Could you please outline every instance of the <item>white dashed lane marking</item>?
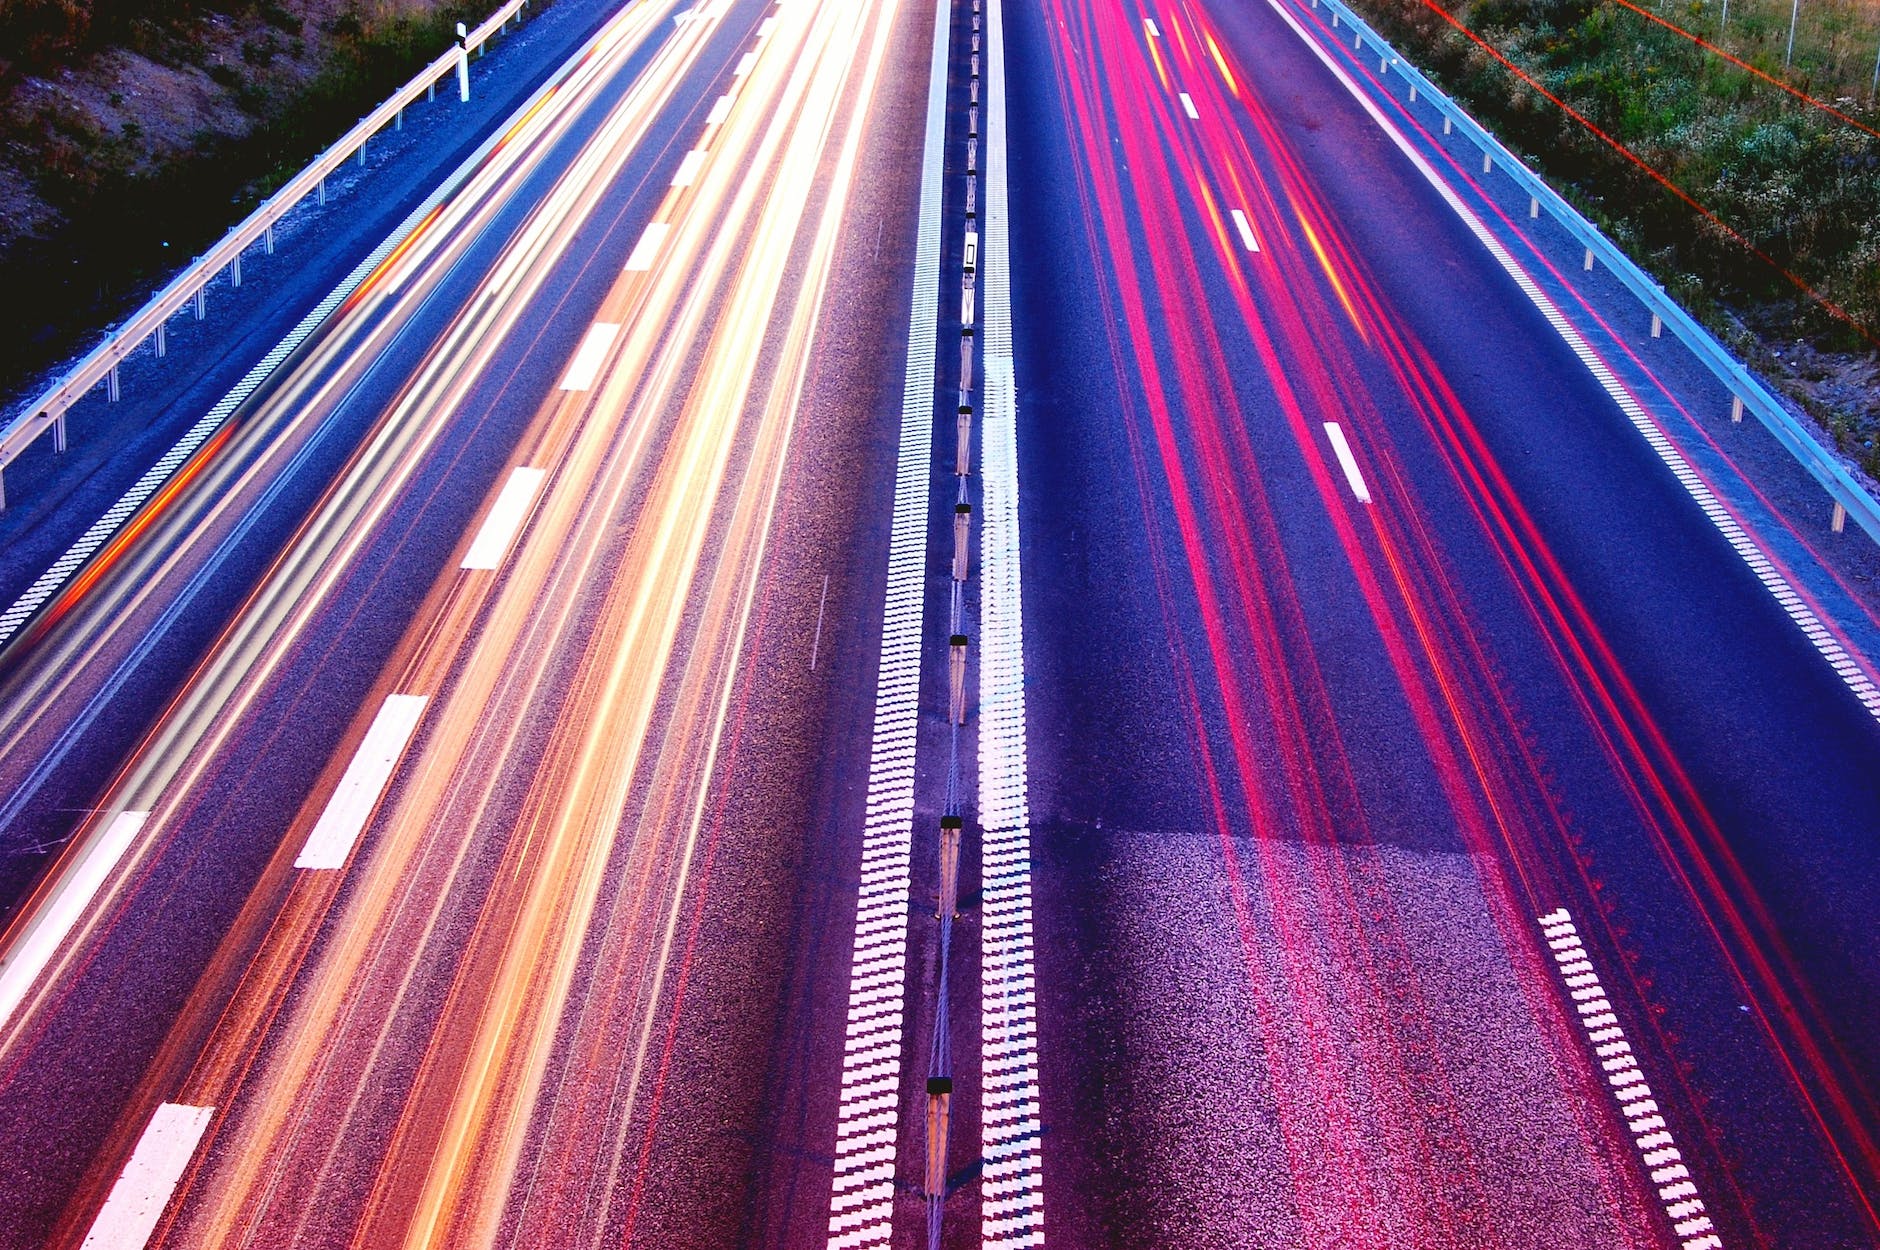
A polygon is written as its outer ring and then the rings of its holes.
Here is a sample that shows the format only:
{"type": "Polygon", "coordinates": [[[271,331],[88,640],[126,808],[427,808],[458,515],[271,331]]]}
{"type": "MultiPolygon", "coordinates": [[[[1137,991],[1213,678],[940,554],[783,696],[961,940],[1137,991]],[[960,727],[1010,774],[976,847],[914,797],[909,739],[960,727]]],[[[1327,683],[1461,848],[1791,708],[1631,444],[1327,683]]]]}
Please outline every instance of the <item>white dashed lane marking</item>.
{"type": "Polygon", "coordinates": [[[671,186],[683,188],[692,186],[705,161],[708,154],[705,149],[695,149],[686,154],[672,180],[671,186]]]}
{"type": "Polygon", "coordinates": [[[589,326],[558,388],[564,391],[584,391],[590,388],[595,380],[608,350],[620,331],[620,324],[598,321],[589,326]]]}
{"type": "Polygon", "coordinates": [[[665,222],[653,222],[648,225],[627,259],[624,268],[626,272],[643,272],[651,269],[661,247],[670,230],[670,224],[665,222]]]}
{"type": "Polygon", "coordinates": [[[1371,503],[1371,495],[1340,424],[1328,422],[1323,427],[1352,492],[1360,503],[1371,503]]]}
{"type": "Polygon", "coordinates": [[[1187,116],[1192,120],[1198,120],[1199,115],[1191,96],[1185,92],[1181,92],[1178,97],[1187,116]]]}
{"type": "Polygon", "coordinates": [[[294,865],[302,869],[329,870],[343,868],[357,839],[380,800],[418,724],[428,700],[424,695],[392,694],[386,698],[315,825],[294,865]]]}
{"type": "Polygon", "coordinates": [[[158,1107],[82,1243],[84,1250],[141,1250],[146,1245],[213,1116],[214,1108],[165,1103],[158,1107]]]}
{"type": "Polygon", "coordinates": [[[1249,220],[1244,212],[1239,209],[1232,209],[1231,214],[1244,245],[1249,252],[1257,253],[1261,250],[1249,220]]]}
{"type": "Polygon", "coordinates": [[[520,465],[513,470],[472,543],[461,565],[464,570],[488,570],[496,568],[513,541],[546,476],[545,470],[520,465]]]}

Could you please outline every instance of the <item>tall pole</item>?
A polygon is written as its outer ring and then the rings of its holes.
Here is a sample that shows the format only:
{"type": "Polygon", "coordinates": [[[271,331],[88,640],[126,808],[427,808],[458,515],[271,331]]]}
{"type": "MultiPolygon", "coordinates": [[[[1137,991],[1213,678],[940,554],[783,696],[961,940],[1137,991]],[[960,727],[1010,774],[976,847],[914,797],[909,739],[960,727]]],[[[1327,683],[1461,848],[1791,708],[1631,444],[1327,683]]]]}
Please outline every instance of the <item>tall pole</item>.
{"type": "Polygon", "coordinates": [[[1799,12],[1799,0],[1792,0],[1792,11],[1791,24],[1785,56],[1785,69],[1789,67],[1792,57],[1797,23],[1799,12]]]}

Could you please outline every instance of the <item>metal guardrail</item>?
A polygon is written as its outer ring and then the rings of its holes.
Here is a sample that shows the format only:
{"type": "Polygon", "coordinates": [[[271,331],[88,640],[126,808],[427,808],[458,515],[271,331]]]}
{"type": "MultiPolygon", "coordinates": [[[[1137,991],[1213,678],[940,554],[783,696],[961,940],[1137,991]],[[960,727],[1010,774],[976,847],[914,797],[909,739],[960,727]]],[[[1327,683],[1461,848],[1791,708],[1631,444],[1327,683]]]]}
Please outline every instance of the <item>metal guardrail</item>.
{"type": "Polygon", "coordinates": [[[1354,31],[1353,51],[1369,48],[1385,72],[1394,71],[1411,87],[1410,103],[1425,101],[1446,120],[1445,134],[1453,125],[1484,154],[1486,159],[1505,173],[1595,258],[1602,262],[1654,316],[1654,337],[1662,324],[1672,332],[1733,394],[1733,419],[1746,408],[1829,494],[1833,506],[1832,528],[1839,533],[1848,515],[1880,544],[1880,504],[1831,452],[1762,383],[1637,264],[1382,37],[1341,0],[1305,0],[1314,8],[1324,7],[1354,31]]]}
{"type": "MultiPolygon", "coordinates": [[[[0,473],[41,436],[51,429],[58,451],[66,448],[66,412],[103,381],[113,402],[118,398],[118,367],[124,359],[154,336],[156,355],[165,355],[167,321],[192,302],[198,321],[206,316],[205,287],[226,269],[235,285],[241,284],[241,255],[259,240],[270,255],[274,249],[273,229],[283,215],[312,193],[325,202],[325,180],[356,153],[363,159],[366,142],[388,125],[401,126],[403,110],[422,95],[433,96],[437,82],[456,72],[461,100],[469,100],[468,59],[526,8],[529,0],[509,0],[471,31],[458,24],[459,43],[439,56],[258,207],[209,250],[184,269],[136,313],[113,331],[59,380],[27,404],[0,431],[0,473]]],[[[4,477],[0,475],[0,509],[5,507],[4,477]]]]}

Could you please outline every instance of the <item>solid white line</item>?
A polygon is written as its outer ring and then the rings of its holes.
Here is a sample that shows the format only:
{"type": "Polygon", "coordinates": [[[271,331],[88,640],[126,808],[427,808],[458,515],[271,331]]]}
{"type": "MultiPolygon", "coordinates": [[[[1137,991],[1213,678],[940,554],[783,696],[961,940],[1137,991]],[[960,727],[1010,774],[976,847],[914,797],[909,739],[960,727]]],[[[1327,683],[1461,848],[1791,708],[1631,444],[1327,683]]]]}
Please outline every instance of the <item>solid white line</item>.
{"type": "Polygon", "coordinates": [[[776,16],[767,17],[761,22],[756,34],[756,39],[761,41],[769,37],[774,31],[777,21],[776,16]]]}
{"type": "Polygon", "coordinates": [[[757,52],[746,52],[733,70],[733,78],[741,78],[747,76],[754,66],[757,58],[757,52]]]}
{"type": "Polygon", "coordinates": [[[696,149],[687,153],[672,180],[671,186],[683,188],[692,186],[706,159],[708,152],[704,149],[696,149]]]}
{"type": "Polygon", "coordinates": [[[165,1103],[157,1109],[81,1245],[87,1250],[141,1250],[146,1245],[213,1116],[214,1108],[165,1103]]]}
{"type": "Polygon", "coordinates": [[[1880,722],[1880,689],[1864,664],[1857,662],[1798,595],[1788,581],[1683,456],[1637,398],[1610,371],[1580,331],[1399,128],[1286,8],[1282,0],[1268,0],[1270,6],[1344,87],[1514,281],[1604,389],[1717,530],[1732,545],[1751,570],[1874,719],[1880,722]],[[1855,665],[1851,672],[1839,665],[1840,660],[1855,665]]]}
{"type": "Polygon", "coordinates": [[[624,267],[625,272],[641,272],[650,270],[660,248],[671,228],[668,222],[653,222],[648,225],[629,256],[624,267]]]}
{"type": "Polygon", "coordinates": [[[60,879],[44,906],[37,911],[11,950],[0,956],[0,1028],[5,1026],[50,962],[60,952],[71,932],[148,819],[148,811],[122,811],[117,813],[60,879]]]}
{"type": "Polygon", "coordinates": [[[589,327],[559,386],[562,391],[584,391],[590,388],[598,375],[607,351],[617,336],[621,327],[618,323],[597,322],[589,327]]]}
{"type": "Polygon", "coordinates": [[[514,469],[484,521],[461,564],[461,568],[468,570],[495,570],[508,549],[527,514],[545,478],[545,471],[539,468],[519,466],[514,469]]]}
{"type": "Polygon", "coordinates": [[[883,622],[861,854],[847,1018],[833,1157],[828,1239],[830,1250],[888,1246],[893,1225],[902,1061],[906,1028],[906,967],[908,962],[915,748],[919,695],[940,286],[941,213],[950,0],[936,0],[908,343],[883,622]]]}
{"type": "Polygon", "coordinates": [[[1371,503],[1371,498],[1364,479],[1341,426],[1337,423],[1326,422],[1324,428],[1352,491],[1360,503],[1371,503]]]}
{"type": "Polygon", "coordinates": [[[1180,102],[1188,117],[1193,120],[1198,120],[1199,115],[1195,105],[1188,93],[1179,93],[1180,102]]]}
{"type": "Polygon", "coordinates": [[[416,728],[428,700],[427,695],[389,694],[360,744],[295,862],[295,868],[327,870],[343,868],[357,839],[379,801],[416,728]]]}
{"type": "Polygon", "coordinates": [[[1161,33],[1155,21],[1151,18],[1145,17],[1144,22],[1147,35],[1151,38],[1159,38],[1161,33]]]}
{"type": "Polygon", "coordinates": [[[1230,211],[1246,248],[1251,252],[1257,253],[1261,250],[1248,218],[1242,210],[1237,208],[1230,211]]]}
{"type": "Polygon", "coordinates": [[[722,124],[728,116],[735,99],[734,93],[727,93],[720,96],[715,102],[706,119],[706,125],[710,126],[722,124]]]}
{"type": "Polygon", "coordinates": [[[981,1016],[982,1246],[992,1250],[1013,1250],[1045,1244],[1032,916],[1031,853],[1021,579],[1016,395],[1010,290],[1007,149],[1002,0],[987,0],[986,131],[983,334],[984,370],[978,762],[982,865],[981,1016]]]}

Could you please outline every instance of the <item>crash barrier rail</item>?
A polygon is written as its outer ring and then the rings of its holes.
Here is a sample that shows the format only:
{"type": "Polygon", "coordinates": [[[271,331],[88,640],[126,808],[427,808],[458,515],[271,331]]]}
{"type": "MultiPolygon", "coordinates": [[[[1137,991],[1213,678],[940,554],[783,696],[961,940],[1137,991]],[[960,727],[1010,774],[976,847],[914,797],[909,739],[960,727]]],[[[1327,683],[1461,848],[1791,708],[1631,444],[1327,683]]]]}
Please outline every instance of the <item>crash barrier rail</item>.
{"type": "Polygon", "coordinates": [[[457,24],[458,42],[428,65],[227,233],[219,242],[180,272],[135,314],[114,329],[62,377],[18,411],[0,432],[0,508],[5,508],[4,469],[50,429],[57,452],[67,448],[66,413],[102,382],[112,403],[119,399],[119,365],[134,351],[150,340],[158,357],[165,356],[168,320],[191,304],[197,321],[207,317],[206,287],[226,269],[232,285],[241,285],[243,253],[259,241],[269,255],[274,251],[274,228],[284,215],[311,194],[325,205],[327,179],[355,154],[364,162],[367,142],[387,126],[402,128],[404,110],[421,96],[434,99],[437,83],[455,72],[461,101],[470,99],[469,60],[513,20],[519,22],[529,0],[509,0],[473,30],[457,24]]]}

